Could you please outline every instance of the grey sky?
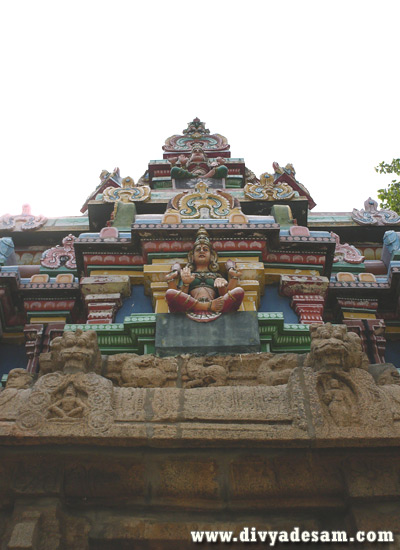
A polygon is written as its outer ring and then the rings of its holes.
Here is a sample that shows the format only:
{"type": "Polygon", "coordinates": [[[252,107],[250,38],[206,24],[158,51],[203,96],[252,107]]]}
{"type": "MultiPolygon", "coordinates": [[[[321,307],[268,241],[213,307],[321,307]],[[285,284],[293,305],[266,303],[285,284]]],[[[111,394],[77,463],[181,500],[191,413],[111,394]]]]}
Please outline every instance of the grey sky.
{"type": "Polygon", "coordinates": [[[378,176],[373,169],[378,162],[399,156],[399,52],[398,25],[400,9],[399,1],[271,1],[267,0],[198,2],[70,1],[22,1],[1,3],[2,32],[0,36],[1,55],[1,146],[2,196],[0,214],[20,212],[22,203],[31,203],[33,214],[76,215],[88,194],[97,186],[101,170],[120,166],[121,174],[139,180],[150,159],[161,158],[164,139],[183,130],[196,115],[206,122],[210,131],[227,135],[233,157],[244,157],[247,166],[257,174],[272,170],[272,162],[293,163],[299,180],[307,187],[317,204],[315,211],[346,211],[362,207],[365,199],[390,182],[391,176],[378,176]]]}

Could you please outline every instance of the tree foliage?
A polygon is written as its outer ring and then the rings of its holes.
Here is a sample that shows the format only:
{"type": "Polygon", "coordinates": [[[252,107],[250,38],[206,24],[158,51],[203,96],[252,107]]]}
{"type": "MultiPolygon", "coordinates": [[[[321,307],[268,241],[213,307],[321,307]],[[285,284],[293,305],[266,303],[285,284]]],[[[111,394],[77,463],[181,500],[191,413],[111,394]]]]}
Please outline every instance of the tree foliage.
{"type": "MultiPolygon", "coordinates": [[[[400,180],[393,179],[387,189],[378,189],[378,198],[381,200],[380,207],[385,209],[392,210],[400,214],[400,180]]],[[[393,161],[389,164],[382,161],[375,169],[378,173],[393,174],[400,176],[400,158],[391,160],[393,161]]]]}

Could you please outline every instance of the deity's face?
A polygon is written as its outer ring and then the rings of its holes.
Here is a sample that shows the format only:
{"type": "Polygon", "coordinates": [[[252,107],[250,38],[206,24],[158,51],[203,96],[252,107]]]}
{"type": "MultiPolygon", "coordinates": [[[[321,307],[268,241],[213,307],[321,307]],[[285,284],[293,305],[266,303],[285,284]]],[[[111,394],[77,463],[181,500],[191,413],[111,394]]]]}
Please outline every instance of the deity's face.
{"type": "Polygon", "coordinates": [[[194,251],[194,255],[193,257],[196,268],[201,267],[206,267],[210,264],[211,258],[211,252],[210,247],[206,244],[199,244],[195,246],[194,251]]]}

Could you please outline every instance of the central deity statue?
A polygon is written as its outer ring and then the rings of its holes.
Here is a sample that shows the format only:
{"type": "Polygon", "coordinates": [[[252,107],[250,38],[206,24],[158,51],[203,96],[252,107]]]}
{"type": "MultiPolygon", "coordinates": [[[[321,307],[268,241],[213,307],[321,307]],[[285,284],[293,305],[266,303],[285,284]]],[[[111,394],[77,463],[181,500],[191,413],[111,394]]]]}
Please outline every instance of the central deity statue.
{"type": "Polygon", "coordinates": [[[194,144],[189,159],[187,156],[183,155],[169,159],[173,166],[171,170],[171,177],[174,179],[188,179],[201,177],[204,178],[224,178],[227,176],[228,170],[224,164],[224,160],[222,157],[218,157],[215,161],[208,160],[201,144],[194,144]]]}
{"type": "Polygon", "coordinates": [[[204,228],[200,228],[193,248],[189,253],[187,265],[182,269],[179,264],[174,264],[170,272],[166,277],[169,288],[166,293],[166,299],[171,313],[184,312],[191,319],[200,322],[208,322],[217,318],[223,313],[235,311],[240,307],[244,296],[244,291],[239,285],[240,272],[236,270],[235,262],[228,260],[226,266],[229,282],[218,272],[217,254],[212,247],[207,233],[204,228]]]}

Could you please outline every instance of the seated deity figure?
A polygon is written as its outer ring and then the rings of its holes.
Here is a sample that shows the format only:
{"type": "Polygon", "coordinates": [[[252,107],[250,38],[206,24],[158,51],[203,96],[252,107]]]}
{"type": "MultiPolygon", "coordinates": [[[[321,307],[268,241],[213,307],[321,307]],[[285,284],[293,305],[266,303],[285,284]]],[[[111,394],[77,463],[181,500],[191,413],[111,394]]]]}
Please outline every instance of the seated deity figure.
{"type": "Polygon", "coordinates": [[[243,301],[244,291],[239,285],[240,272],[236,270],[236,264],[231,260],[227,260],[226,265],[229,282],[218,272],[217,254],[212,247],[207,232],[202,227],[198,232],[193,249],[189,252],[187,265],[181,270],[180,264],[174,264],[170,272],[166,277],[169,288],[166,293],[166,299],[171,313],[184,312],[190,318],[196,321],[203,322],[211,321],[217,318],[223,313],[236,311],[243,301]]]}
{"type": "Polygon", "coordinates": [[[200,144],[196,144],[192,146],[191,156],[188,159],[184,154],[170,159],[171,164],[179,163],[181,166],[173,166],[171,170],[171,178],[176,179],[186,179],[202,177],[203,178],[224,178],[227,176],[228,170],[224,164],[224,160],[222,157],[218,157],[215,161],[210,161],[207,159],[202,147],[200,144]]]}

